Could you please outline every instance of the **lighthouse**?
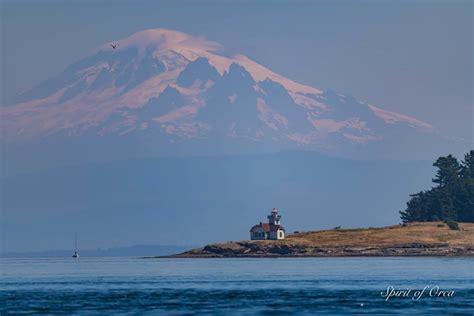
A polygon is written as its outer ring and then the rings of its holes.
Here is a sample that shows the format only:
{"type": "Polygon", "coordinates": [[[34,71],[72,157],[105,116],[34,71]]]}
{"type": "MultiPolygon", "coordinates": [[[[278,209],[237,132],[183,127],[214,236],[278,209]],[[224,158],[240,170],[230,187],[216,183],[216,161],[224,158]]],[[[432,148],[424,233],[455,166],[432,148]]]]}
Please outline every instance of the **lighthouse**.
{"type": "Polygon", "coordinates": [[[276,208],[273,208],[271,212],[267,217],[268,219],[268,223],[261,223],[255,225],[251,228],[250,233],[251,240],[267,240],[265,239],[274,240],[279,240],[285,238],[285,231],[284,227],[280,225],[281,216],[276,208]]]}
{"type": "Polygon", "coordinates": [[[267,216],[268,220],[270,225],[280,225],[280,223],[281,215],[278,214],[278,210],[275,208],[273,208],[270,215],[267,216]]]}

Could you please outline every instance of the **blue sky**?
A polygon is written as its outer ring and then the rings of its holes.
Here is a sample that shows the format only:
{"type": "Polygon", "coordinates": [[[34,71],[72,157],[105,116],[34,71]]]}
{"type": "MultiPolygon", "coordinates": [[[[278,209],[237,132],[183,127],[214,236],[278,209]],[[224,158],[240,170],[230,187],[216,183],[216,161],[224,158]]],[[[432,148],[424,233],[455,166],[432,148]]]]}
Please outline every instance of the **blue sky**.
{"type": "Polygon", "coordinates": [[[329,88],[382,106],[387,109],[412,115],[434,124],[446,135],[472,139],[473,129],[472,75],[473,71],[472,32],[472,1],[261,1],[257,3],[249,1],[222,2],[204,1],[3,1],[1,2],[2,22],[2,93],[4,100],[56,74],[73,62],[87,55],[96,47],[106,42],[124,37],[143,29],[161,27],[178,30],[219,42],[231,53],[243,53],[274,70],[297,81],[325,89],[329,88]]]}

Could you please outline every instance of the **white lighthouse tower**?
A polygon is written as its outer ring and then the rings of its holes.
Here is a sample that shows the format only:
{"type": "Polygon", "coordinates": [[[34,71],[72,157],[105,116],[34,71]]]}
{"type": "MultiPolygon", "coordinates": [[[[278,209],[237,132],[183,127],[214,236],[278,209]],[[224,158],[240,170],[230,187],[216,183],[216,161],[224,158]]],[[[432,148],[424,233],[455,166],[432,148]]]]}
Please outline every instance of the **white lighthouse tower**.
{"type": "Polygon", "coordinates": [[[267,216],[268,220],[270,225],[280,225],[280,223],[281,215],[278,214],[278,210],[275,208],[273,208],[270,215],[267,216]]]}

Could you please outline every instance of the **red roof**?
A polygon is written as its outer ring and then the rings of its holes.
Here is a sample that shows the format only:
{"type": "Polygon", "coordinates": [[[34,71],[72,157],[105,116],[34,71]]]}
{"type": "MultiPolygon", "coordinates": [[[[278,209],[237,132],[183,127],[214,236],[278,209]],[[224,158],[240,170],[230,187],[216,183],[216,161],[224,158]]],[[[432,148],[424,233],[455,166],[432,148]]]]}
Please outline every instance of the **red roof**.
{"type": "Polygon", "coordinates": [[[250,231],[252,232],[253,230],[257,228],[261,228],[266,232],[274,232],[278,231],[278,229],[285,231],[284,227],[280,225],[276,225],[265,223],[261,223],[257,225],[255,225],[253,226],[250,231]]]}

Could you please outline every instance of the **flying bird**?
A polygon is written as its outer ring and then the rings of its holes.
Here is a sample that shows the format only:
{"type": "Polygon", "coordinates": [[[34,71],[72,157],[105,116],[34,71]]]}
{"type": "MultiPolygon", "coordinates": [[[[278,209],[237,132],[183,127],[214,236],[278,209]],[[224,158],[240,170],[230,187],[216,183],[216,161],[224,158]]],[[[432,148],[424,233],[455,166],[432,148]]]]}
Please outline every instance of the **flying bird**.
{"type": "Polygon", "coordinates": [[[116,49],[117,45],[110,44],[110,46],[114,49],[116,49]]]}

